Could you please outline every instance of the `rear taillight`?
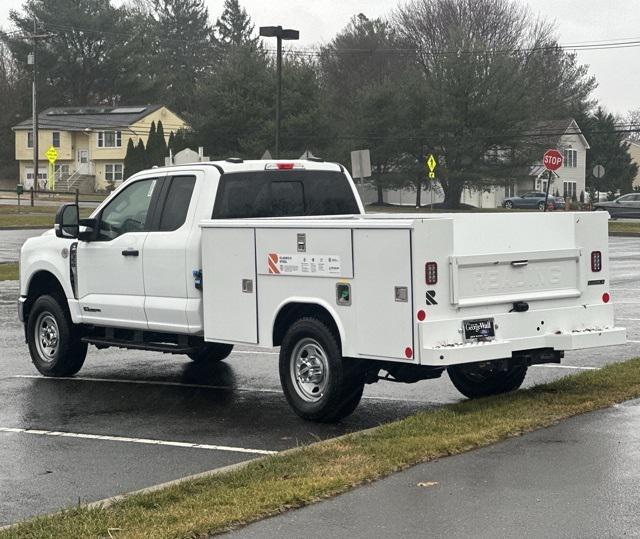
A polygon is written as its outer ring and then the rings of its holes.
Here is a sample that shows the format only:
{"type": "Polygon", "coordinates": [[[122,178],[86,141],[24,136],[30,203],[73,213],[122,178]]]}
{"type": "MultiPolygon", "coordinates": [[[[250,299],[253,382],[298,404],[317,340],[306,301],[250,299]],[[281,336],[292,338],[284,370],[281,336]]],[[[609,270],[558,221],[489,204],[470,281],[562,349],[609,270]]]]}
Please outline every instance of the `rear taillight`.
{"type": "Polygon", "coordinates": [[[602,268],[602,253],[599,251],[595,251],[591,252],[591,271],[594,272],[600,272],[602,268]]]}
{"type": "Polygon", "coordinates": [[[425,279],[427,285],[433,285],[437,284],[438,278],[438,267],[436,262],[427,262],[425,265],[425,279]]]}

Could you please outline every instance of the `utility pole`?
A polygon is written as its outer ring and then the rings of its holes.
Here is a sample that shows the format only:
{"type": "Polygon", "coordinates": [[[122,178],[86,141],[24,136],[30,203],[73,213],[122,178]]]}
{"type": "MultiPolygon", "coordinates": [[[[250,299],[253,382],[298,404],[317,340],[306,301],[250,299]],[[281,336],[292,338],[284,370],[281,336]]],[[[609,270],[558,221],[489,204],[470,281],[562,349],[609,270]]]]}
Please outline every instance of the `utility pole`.
{"type": "Polygon", "coordinates": [[[277,37],[277,59],[276,59],[277,73],[276,117],[275,144],[275,157],[277,160],[280,156],[280,137],[281,115],[282,81],[282,40],[299,40],[299,31],[291,29],[283,29],[282,26],[270,26],[268,27],[260,27],[259,31],[259,35],[263,37],[277,37]]]}
{"type": "Polygon", "coordinates": [[[38,153],[39,149],[38,138],[38,126],[37,99],[37,81],[38,75],[37,52],[37,42],[41,39],[47,39],[54,34],[37,34],[37,23],[34,18],[33,25],[33,34],[26,39],[32,39],[33,47],[32,53],[29,56],[27,64],[33,64],[32,99],[32,126],[33,148],[33,166],[34,188],[35,192],[39,190],[38,177],[38,153]]]}

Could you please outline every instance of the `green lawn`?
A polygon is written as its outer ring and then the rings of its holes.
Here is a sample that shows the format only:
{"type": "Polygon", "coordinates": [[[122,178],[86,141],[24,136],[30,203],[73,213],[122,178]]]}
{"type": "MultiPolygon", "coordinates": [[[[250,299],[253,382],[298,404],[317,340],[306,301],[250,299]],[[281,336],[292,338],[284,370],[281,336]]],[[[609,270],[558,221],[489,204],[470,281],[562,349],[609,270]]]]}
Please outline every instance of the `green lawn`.
{"type": "Polygon", "coordinates": [[[124,538],[202,537],[294,508],[313,503],[419,463],[470,450],[549,425],[567,417],[605,407],[640,396],[640,358],[567,377],[557,381],[505,395],[463,402],[426,411],[372,430],[299,448],[252,462],[228,472],[188,481],[157,491],[128,497],[105,508],[72,508],[62,513],[36,518],[0,533],[0,537],[25,538],[111,537],[124,538]]]}
{"type": "Polygon", "coordinates": [[[636,233],[640,234],[640,220],[637,222],[627,222],[609,221],[609,232],[624,233],[636,233]]]}
{"type": "Polygon", "coordinates": [[[19,276],[18,267],[18,262],[14,263],[0,263],[0,281],[11,280],[18,280],[19,276]]]}
{"type": "MultiPolygon", "coordinates": [[[[57,207],[41,206],[34,206],[34,207],[22,205],[19,209],[17,205],[0,205],[0,228],[13,227],[53,227],[57,207]]],[[[80,208],[81,217],[88,217],[93,210],[90,208],[80,208]]]]}

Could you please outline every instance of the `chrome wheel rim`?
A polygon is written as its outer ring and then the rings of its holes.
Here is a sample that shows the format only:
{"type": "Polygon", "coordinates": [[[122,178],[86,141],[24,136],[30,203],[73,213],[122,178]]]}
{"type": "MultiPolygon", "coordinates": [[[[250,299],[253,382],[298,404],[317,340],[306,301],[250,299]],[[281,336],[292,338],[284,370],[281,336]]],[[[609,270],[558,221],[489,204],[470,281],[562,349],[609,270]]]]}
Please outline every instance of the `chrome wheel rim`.
{"type": "Polygon", "coordinates": [[[59,330],[57,322],[55,318],[51,313],[44,311],[38,317],[35,326],[35,341],[38,353],[42,360],[49,363],[54,360],[59,347],[59,330]]]}
{"type": "Polygon", "coordinates": [[[310,338],[306,338],[299,341],[296,345],[292,353],[290,363],[290,375],[296,392],[300,398],[307,402],[313,403],[317,402],[323,397],[328,381],[328,374],[329,370],[327,357],[325,352],[321,345],[315,340],[310,338]]]}

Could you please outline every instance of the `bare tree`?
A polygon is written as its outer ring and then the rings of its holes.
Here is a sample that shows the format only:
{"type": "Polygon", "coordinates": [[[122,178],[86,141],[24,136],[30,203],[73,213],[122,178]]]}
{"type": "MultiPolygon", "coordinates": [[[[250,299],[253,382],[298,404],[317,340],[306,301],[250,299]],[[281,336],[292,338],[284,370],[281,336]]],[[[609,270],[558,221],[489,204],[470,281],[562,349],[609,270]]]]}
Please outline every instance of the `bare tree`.
{"type": "Polygon", "coordinates": [[[640,108],[636,108],[638,109],[631,110],[626,114],[622,120],[622,124],[624,125],[624,129],[628,129],[628,133],[625,138],[636,142],[640,142],[640,108]]]}
{"type": "MultiPolygon", "coordinates": [[[[527,140],[527,132],[538,120],[572,116],[589,106],[588,97],[595,84],[587,75],[586,68],[576,64],[575,56],[568,55],[557,46],[551,25],[532,16],[527,8],[510,0],[411,0],[394,12],[393,21],[407,48],[415,49],[415,61],[421,66],[427,95],[422,111],[422,127],[423,147],[439,155],[444,163],[440,168],[440,182],[445,193],[445,205],[458,206],[464,186],[483,185],[499,177],[498,167],[487,167],[487,156],[491,151],[523,148],[527,140]]],[[[514,151],[513,155],[525,155],[523,151],[514,151]]]]}

